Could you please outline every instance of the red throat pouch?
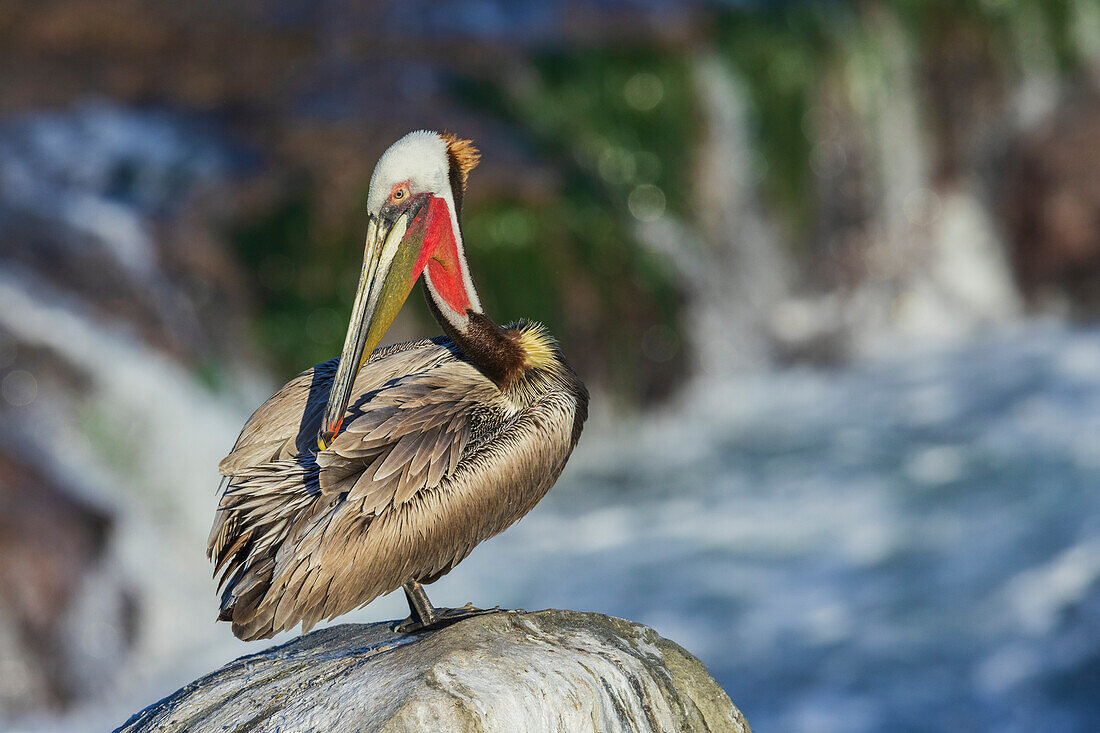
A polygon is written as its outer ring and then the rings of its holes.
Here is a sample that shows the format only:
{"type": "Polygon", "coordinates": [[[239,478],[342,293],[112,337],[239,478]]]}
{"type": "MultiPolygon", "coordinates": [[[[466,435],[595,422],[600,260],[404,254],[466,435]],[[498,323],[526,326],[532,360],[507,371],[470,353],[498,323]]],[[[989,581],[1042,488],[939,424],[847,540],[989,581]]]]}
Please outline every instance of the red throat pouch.
{"type": "Polygon", "coordinates": [[[426,265],[427,275],[433,287],[447,305],[458,314],[465,314],[470,305],[451,221],[450,212],[445,200],[437,197],[431,197],[425,223],[425,233],[422,249],[414,272],[419,273],[426,265]]]}

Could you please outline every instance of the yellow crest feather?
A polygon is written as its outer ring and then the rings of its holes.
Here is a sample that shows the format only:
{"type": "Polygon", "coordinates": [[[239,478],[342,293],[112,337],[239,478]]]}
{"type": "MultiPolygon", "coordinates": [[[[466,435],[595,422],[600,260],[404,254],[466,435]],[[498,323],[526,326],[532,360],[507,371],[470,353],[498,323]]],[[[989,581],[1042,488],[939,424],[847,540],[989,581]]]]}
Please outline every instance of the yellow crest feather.
{"type": "Polygon", "coordinates": [[[537,323],[527,322],[522,325],[518,333],[518,342],[524,353],[525,366],[532,368],[545,368],[551,365],[555,360],[554,346],[555,342],[542,325],[537,323]]]}

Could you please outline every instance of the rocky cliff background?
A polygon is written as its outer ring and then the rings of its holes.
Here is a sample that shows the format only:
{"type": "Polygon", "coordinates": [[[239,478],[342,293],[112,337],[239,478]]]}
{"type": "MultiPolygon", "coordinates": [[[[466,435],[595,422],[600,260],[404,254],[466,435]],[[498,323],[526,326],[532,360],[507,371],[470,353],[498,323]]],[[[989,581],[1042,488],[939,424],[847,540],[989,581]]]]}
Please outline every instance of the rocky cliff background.
{"type": "MultiPolygon", "coordinates": [[[[156,0],[0,0],[0,725],[98,730],[247,649],[214,623],[214,594],[202,550],[215,499],[216,465],[252,408],[289,376],[339,350],[361,252],[363,201],[373,161],[394,138],[414,127],[450,128],[476,139],[484,152],[463,216],[471,263],[487,309],[501,320],[524,316],[547,321],[597,396],[595,421],[563,482],[530,519],[484,548],[441,584],[441,602],[585,607],[643,621],[696,652],[761,730],[898,730],[938,700],[942,726],[987,727],[1007,708],[1014,724],[1082,726],[1100,713],[1087,690],[1100,659],[1096,619],[1100,532],[1094,523],[1100,355],[1093,324],[1100,302],[1100,5],[1095,0],[709,3],[684,1],[309,3],[284,0],[172,3],[156,0]]],[[[416,296],[391,333],[395,340],[436,330],[416,296]]],[[[404,616],[399,600],[380,600],[361,619],[404,616]]]]}

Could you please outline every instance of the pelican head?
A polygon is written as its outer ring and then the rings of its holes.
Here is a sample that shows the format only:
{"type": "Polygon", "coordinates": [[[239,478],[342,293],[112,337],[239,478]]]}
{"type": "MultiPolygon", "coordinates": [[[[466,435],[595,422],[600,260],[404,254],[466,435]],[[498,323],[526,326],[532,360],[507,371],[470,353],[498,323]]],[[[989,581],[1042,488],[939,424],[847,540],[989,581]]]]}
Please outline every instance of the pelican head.
{"type": "Polygon", "coordinates": [[[368,223],[364,259],[349,326],[318,439],[319,449],[325,449],[341,426],[357,373],[387,331],[422,272],[425,278],[434,302],[458,328],[471,312],[482,312],[466,263],[458,217],[467,174],[477,163],[480,155],[471,142],[446,133],[419,131],[408,134],[392,145],[380,158],[371,177],[367,200],[368,223]]]}

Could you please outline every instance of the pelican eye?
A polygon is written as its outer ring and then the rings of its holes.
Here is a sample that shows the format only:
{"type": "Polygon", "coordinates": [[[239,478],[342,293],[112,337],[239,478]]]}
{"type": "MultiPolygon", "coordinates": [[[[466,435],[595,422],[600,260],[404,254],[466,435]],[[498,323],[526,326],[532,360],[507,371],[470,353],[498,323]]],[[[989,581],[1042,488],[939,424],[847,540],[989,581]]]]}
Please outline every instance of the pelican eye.
{"type": "Polygon", "coordinates": [[[404,187],[400,187],[395,189],[391,194],[391,200],[394,202],[399,202],[404,200],[408,195],[408,189],[404,187]]]}

